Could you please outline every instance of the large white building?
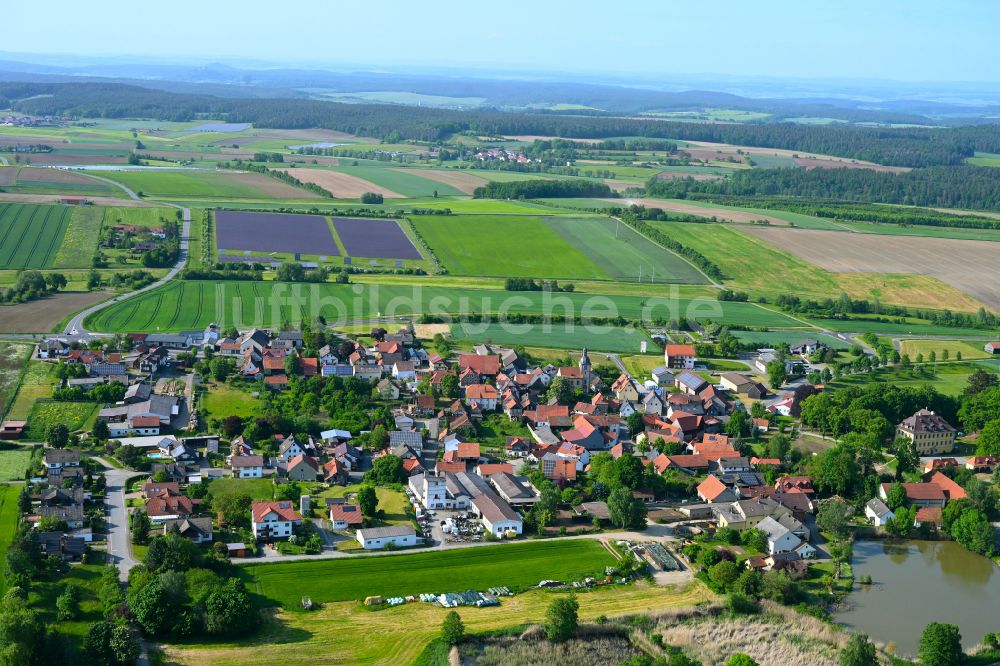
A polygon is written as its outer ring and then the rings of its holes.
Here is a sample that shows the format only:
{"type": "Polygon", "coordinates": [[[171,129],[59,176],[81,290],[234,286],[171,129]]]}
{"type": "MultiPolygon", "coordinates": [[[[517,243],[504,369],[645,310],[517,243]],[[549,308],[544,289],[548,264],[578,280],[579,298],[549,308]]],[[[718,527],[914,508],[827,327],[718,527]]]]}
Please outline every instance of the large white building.
{"type": "Polygon", "coordinates": [[[274,501],[272,502],[253,502],[252,507],[252,530],[255,537],[259,539],[286,538],[292,536],[294,526],[302,523],[302,516],[295,511],[293,501],[274,501]]]}
{"type": "Polygon", "coordinates": [[[410,525],[396,525],[393,526],[357,529],[356,534],[357,541],[367,550],[381,549],[391,545],[397,548],[417,546],[417,539],[415,530],[410,525]]]}

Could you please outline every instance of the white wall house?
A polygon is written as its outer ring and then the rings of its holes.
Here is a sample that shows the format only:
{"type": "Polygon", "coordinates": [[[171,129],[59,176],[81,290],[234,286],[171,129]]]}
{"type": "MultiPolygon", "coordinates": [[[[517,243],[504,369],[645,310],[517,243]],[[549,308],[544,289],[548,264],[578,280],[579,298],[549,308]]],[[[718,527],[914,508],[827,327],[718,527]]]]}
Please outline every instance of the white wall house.
{"type": "Polygon", "coordinates": [[[364,549],[371,550],[382,549],[390,545],[397,548],[410,547],[417,545],[417,539],[415,531],[410,525],[396,525],[394,526],[358,529],[355,536],[364,549]]]}

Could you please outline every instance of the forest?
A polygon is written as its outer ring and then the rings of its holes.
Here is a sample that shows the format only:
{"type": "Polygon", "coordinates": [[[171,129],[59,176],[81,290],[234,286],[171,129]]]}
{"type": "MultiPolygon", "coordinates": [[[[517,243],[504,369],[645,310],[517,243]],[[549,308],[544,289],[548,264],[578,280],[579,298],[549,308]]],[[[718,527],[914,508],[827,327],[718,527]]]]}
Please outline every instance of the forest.
{"type": "Polygon", "coordinates": [[[626,136],[667,139],[674,138],[821,153],[891,165],[915,167],[958,165],[976,152],[1000,152],[1000,135],[992,125],[949,128],[885,128],[830,125],[692,123],[603,116],[578,116],[486,110],[465,111],[380,104],[345,104],[305,99],[238,99],[167,92],[115,83],[0,83],[0,106],[7,102],[17,111],[38,115],[71,115],[87,117],[148,117],[177,122],[202,117],[221,118],[228,122],[248,122],[260,127],[293,129],[319,127],[374,137],[436,141],[465,130],[488,135],[537,135],[599,139],[626,136]]]}
{"type": "Polygon", "coordinates": [[[930,167],[899,174],[886,173],[867,169],[759,169],[739,171],[726,180],[698,181],[691,179],[666,180],[653,178],[646,183],[647,195],[666,198],[705,198],[698,195],[724,195],[744,198],[744,202],[756,205],[756,200],[772,197],[792,197],[816,200],[832,200],[984,210],[1000,208],[1000,169],[962,165],[949,167],[930,167]]]}

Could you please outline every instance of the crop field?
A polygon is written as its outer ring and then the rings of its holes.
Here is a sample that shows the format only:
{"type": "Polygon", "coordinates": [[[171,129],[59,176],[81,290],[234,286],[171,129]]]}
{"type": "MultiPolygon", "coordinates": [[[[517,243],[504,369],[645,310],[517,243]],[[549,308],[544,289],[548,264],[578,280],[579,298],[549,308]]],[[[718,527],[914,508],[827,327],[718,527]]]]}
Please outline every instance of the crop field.
{"type": "Polygon", "coordinates": [[[997,260],[997,248],[993,243],[985,241],[852,234],[819,230],[787,230],[752,227],[746,231],[757,238],[829,271],[847,272],[917,274],[930,275],[972,296],[994,310],[1000,310],[1000,264],[997,260]]]}
{"type": "Polygon", "coordinates": [[[216,243],[220,253],[224,250],[238,250],[258,252],[275,252],[300,253],[339,256],[339,250],[324,217],[312,215],[297,215],[220,210],[215,215],[216,243]]]}
{"type": "Polygon", "coordinates": [[[291,168],[283,171],[303,182],[317,185],[332,193],[336,198],[356,199],[368,192],[380,194],[385,198],[404,198],[404,195],[354,175],[328,169],[308,168],[291,168]]]}
{"type": "Polygon", "coordinates": [[[332,220],[334,228],[342,243],[348,256],[372,258],[406,259],[419,260],[422,256],[396,220],[388,219],[356,218],[345,218],[337,217],[332,220]]]}
{"type": "Polygon", "coordinates": [[[20,304],[0,306],[0,331],[7,333],[49,333],[68,316],[109,297],[110,293],[101,291],[85,292],[67,292],[58,293],[48,297],[20,304]]]}
{"type": "Polygon", "coordinates": [[[251,173],[182,170],[166,171],[101,171],[100,176],[122,183],[127,187],[148,197],[181,197],[204,198],[214,197],[231,198],[265,198],[270,197],[300,199],[319,198],[316,194],[290,185],[261,174],[251,173]]]}
{"type": "Polygon", "coordinates": [[[27,419],[27,423],[24,433],[24,439],[31,441],[44,441],[49,428],[56,424],[64,424],[72,431],[80,430],[84,428],[98,410],[98,404],[86,402],[63,402],[48,400],[41,400],[36,402],[27,419]]]}
{"type": "Polygon", "coordinates": [[[275,564],[251,565],[243,568],[249,587],[286,610],[298,608],[302,596],[310,596],[314,602],[326,603],[338,601],[361,600],[370,595],[389,596],[485,589],[494,586],[506,586],[512,589],[525,589],[545,579],[566,580],[601,574],[606,566],[614,565],[615,559],[598,542],[588,539],[509,544],[386,557],[363,557],[275,564]]]}
{"type": "Polygon", "coordinates": [[[580,217],[553,216],[544,218],[545,223],[571,245],[581,251],[612,278],[634,281],[698,284],[706,284],[710,281],[691,264],[678,255],[652,242],[626,225],[605,217],[580,217]]]}
{"type": "Polygon", "coordinates": [[[838,332],[864,333],[869,331],[887,335],[914,335],[921,336],[925,335],[946,336],[967,336],[982,337],[984,341],[995,336],[989,330],[969,328],[959,328],[936,325],[931,323],[916,321],[910,321],[902,323],[890,322],[880,322],[874,319],[854,319],[848,320],[817,318],[809,318],[808,321],[827,330],[838,332]]]}
{"type": "Polygon", "coordinates": [[[36,402],[41,399],[50,398],[57,380],[52,372],[52,366],[44,362],[38,361],[27,361],[27,368],[19,386],[14,401],[11,405],[6,418],[12,420],[27,420],[36,402]]]}
{"type": "Polygon", "coordinates": [[[471,195],[476,188],[484,185],[488,182],[486,179],[468,172],[452,169],[407,168],[397,170],[427,179],[455,189],[462,193],[471,195]]]}
{"type": "Polygon", "coordinates": [[[890,224],[881,224],[850,221],[852,222],[837,222],[839,226],[851,231],[862,233],[907,236],[919,236],[935,238],[945,238],[989,241],[1000,242],[1000,229],[982,229],[915,225],[905,226],[890,224]]]}
{"type": "Polygon", "coordinates": [[[203,328],[213,321],[223,327],[235,326],[239,329],[280,326],[282,322],[311,321],[322,314],[330,323],[370,317],[379,313],[385,317],[427,314],[453,315],[507,312],[542,315],[547,311],[560,315],[602,317],[619,315],[628,319],[690,319],[768,328],[794,328],[802,324],[783,314],[747,303],[721,302],[711,298],[635,295],[601,295],[582,293],[513,292],[457,286],[443,287],[406,284],[295,284],[275,282],[222,282],[176,281],[114,305],[87,318],[88,329],[102,332],[171,331],[203,328]]]}
{"type": "Polygon", "coordinates": [[[19,192],[54,192],[62,194],[94,195],[99,196],[121,196],[122,192],[115,186],[87,176],[82,173],[54,168],[38,168],[24,167],[18,174],[16,186],[12,191],[19,192]]]}
{"type": "Polygon", "coordinates": [[[67,228],[72,210],[65,206],[49,206],[25,204],[0,204],[0,268],[43,268],[51,266],[67,228]]]}
{"type": "Polygon", "coordinates": [[[432,197],[436,191],[439,196],[465,196],[462,190],[442,182],[429,179],[413,173],[411,169],[389,168],[380,164],[373,166],[344,166],[345,160],[341,160],[341,166],[331,168],[335,171],[362,179],[405,197],[432,197]]]}
{"type": "Polygon", "coordinates": [[[841,339],[837,337],[808,330],[800,331],[733,331],[732,335],[742,342],[746,342],[756,344],[762,347],[771,347],[781,344],[793,344],[808,338],[817,340],[833,349],[848,349],[852,346],[850,342],[841,339]]]}
{"type": "Polygon", "coordinates": [[[942,355],[946,351],[951,360],[957,360],[957,354],[961,354],[963,360],[992,358],[992,355],[985,352],[983,343],[974,343],[956,340],[906,339],[900,341],[901,353],[908,354],[912,360],[916,358],[917,354],[923,354],[924,358],[928,359],[930,353],[934,352],[938,361],[944,360],[942,355]]]}
{"type": "Polygon", "coordinates": [[[62,241],[52,261],[52,268],[85,268],[91,266],[91,262],[100,241],[100,234],[107,209],[102,209],[95,206],[84,206],[73,209],[62,241]]]}
{"type": "Polygon", "coordinates": [[[646,341],[648,352],[659,354],[661,348],[639,329],[601,326],[585,327],[579,324],[556,322],[548,326],[541,324],[514,324],[502,325],[498,323],[483,324],[473,322],[451,325],[452,340],[460,345],[488,342],[503,345],[575,350],[586,346],[589,350],[620,353],[639,353],[641,342],[646,341]]]}
{"type": "Polygon", "coordinates": [[[720,221],[746,224],[764,221],[776,226],[794,226],[806,228],[839,229],[837,224],[823,218],[793,212],[730,206],[691,200],[640,198],[642,199],[605,200],[618,206],[636,203],[651,208],[658,208],[667,212],[703,217],[720,221]]]}
{"type": "Polygon", "coordinates": [[[1000,154],[995,154],[978,152],[972,157],[967,159],[966,162],[972,165],[986,167],[1000,167],[1000,154]]]}
{"type": "Polygon", "coordinates": [[[26,360],[31,350],[31,346],[26,344],[6,342],[0,342],[0,420],[2,420],[10,405],[18,384],[26,360]]]}
{"type": "Polygon", "coordinates": [[[413,225],[450,273],[458,275],[516,277],[612,279],[582,252],[571,245],[539,216],[478,216],[454,215],[450,216],[415,216],[411,218],[413,225]]]}

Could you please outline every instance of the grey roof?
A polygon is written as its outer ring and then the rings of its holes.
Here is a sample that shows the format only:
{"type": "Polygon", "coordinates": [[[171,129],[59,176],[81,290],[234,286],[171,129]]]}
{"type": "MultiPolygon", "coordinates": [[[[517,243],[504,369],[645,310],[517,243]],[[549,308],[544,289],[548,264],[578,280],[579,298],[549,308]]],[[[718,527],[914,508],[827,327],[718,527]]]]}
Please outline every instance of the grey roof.
{"type": "Polygon", "coordinates": [[[85,518],[82,504],[74,504],[65,506],[58,505],[56,506],[40,506],[37,510],[38,515],[43,518],[54,518],[58,520],[77,520],[81,521],[85,518]]]}
{"type": "Polygon", "coordinates": [[[746,518],[762,516],[770,516],[781,506],[776,502],[768,498],[740,500],[735,503],[738,507],[738,511],[746,518]]]}
{"type": "Polygon", "coordinates": [[[164,532],[170,531],[173,526],[177,525],[179,532],[182,536],[189,534],[204,534],[211,535],[213,531],[213,521],[211,517],[194,517],[196,518],[171,519],[164,522],[164,532]]]}
{"type": "Polygon", "coordinates": [[[776,541],[792,531],[790,530],[771,517],[766,517],[757,524],[756,528],[764,532],[770,541],[776,541]]]}
{"type": "Polygon", "coordinates": [[[474,498],[491,491],[486,481],[477,475],[469,474],[465,472],[452,474],[450,473],[445,475],[447,491],[454,497],[463,496],[474,498]]]}
{"type": "Polygon", "coordinates": [[[61,464],[74,463],[79,463],[80,459],[80,454],[79,450],[73,449],[64,449],[46,448],[44,451],[44,459],[46,463],[53,464],[57,463],[61,464]]]}
{"type": "Polygon", "coordinates": [[[891,514],[892,512],[886,504],[881,499],[876,497],[870,500],[866,503],[866,507],[872,510],[876,516],[881,517],[891,514]]]}
{"type": "Polygon", "coordinates": [[[148,400],[121,407],[102,409],[98,416],[103,419],[132,419],[138,416],[148,415],[157,416],[160,420],[169,422],[173,414],[173,409],[179,402],[179,397],[151,394],[148,400]]]}
{"type": "Polygon", "coordinates": [[[364,539],[372,539],[403,536],[411,536],[415,535],[415,531],[413,527],[408,525],[395,525],[390,526],[371,528],[363,528],[356,531],[364,539]]]}
{"type": "Polygon", "coordinates": [[[304,334],[300,331],[293,331],[282,331],[277,334],[277,339],[281,340],[300,341],[300,342],[304,340],[304,334]]]}
{"type": "Polygon", "coordinates": [[[81,378],[76,378],[68,379],[67,384],[72,387],[79,386],[83,387],[88,386],[94,386],[104,384],[107,380],[103,377],[85,377],[81,378]]]}
{"type": "Polygon", "coordinates": [[[593,502],[585,502],[576,507],[578,511],[584,511],[592,516],[602,520],[610,520],[610,514],[606,502],[600,501],[595,501],[593,502]]]}
{"type": "Polygon", "coordinates": [[[689,388],[695,390],[705,385],[706,381],[699,376],[690,372],[683,372],[676,377],[676,381],[689,388]]]}
{"type": "Polygon", "coordinates": [[[138,383],[128,387],[124,396],[124,400],[135,399],[144,400],[149,399],[152,393],[152,389],[148,384],[138,383]]]}
{"type": "Polygon", "coordinates": [[[497,494],[490,490],[472,499],[472,503],[483,517],[491,523],[496,523],[502,521],[514,521],[521,522],[521,517],[501,498],[497,494]]]}
{"type": "Polygon", "coordinates": [[[183,334],[171,334],[156,333],[150,334],[145,338],[145,343],[150,346],[158,344],[178,344],[185,345],[190,344],[190,337],[183,334]]]}
{"type": "Polygon", "coordinates": [[[422,447],[423,439],[421,432],[415,431],[390,431],[390,448],[394,448],[398,446],[406,446],[418,450],[422,447]]]}
{"type": "Polygon", "coordinates": [[[511,500],[531,500],[537,497],[535,493],[528,485],[525,479],[506,472],[500,472],[490,475],[489,479],[498,489],[504,495],[511,500]]]}

